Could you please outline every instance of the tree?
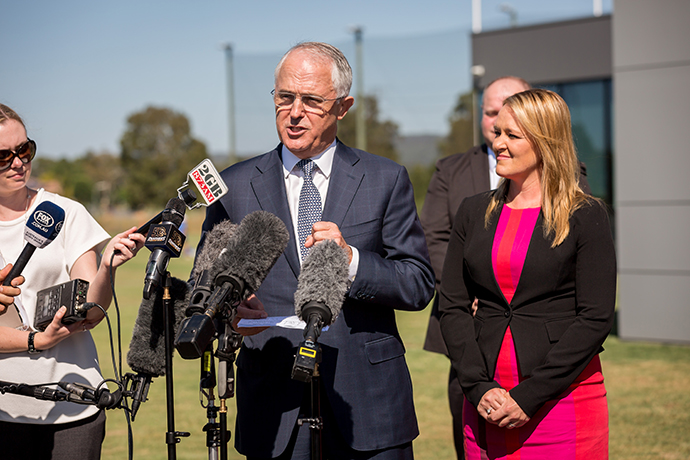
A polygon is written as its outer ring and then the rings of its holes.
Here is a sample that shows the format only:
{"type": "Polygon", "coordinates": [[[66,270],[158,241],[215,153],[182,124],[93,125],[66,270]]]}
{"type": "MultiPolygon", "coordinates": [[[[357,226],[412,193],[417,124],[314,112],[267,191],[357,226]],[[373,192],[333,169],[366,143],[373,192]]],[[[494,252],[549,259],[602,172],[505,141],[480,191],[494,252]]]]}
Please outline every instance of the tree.
{"type": "Polygon", "coordinates": [[[176,189],[185,181],[187,172],[207,156],[206,145],[192,136],[189,122],[185,115],[166,108],[149,106],[145,110],[133,114],[127,118],[127,128],[121,139],[121,163],[125,172],[124,193],[126,201],[135,209],[148,205],[162,207],[168,200],[176,195],[176,189]]]}
{"type": "MultiPolygon", "coordinates": [[[[378,102],[375,96],[364,96],[365,116],[367,140],[367,151],[374,154],[379,155],[397,161],[398,155],[393,142],[398,132],[398,125],[391,120],[379,121],[379,115],[378,102]]],[[[338,125],[338,136],[340,140],[349,146],[354,147],[356,144],[356,107],[353,107],[338,125]]]]}
{"type": "Polygon", "coordinates": [[[95,204],[103,198],[98,196],[103,189],[111,192],[103,203],[107,205],[118,201],[116,195],[112,196],[112,191],[116,191],[118,186],[121,182],[122,174],[119,158],[106,151],[99,153],[88,151],[83,157],[72,159],[61,159],[55,160],[48,158],[37,158],[33,165],[33,175],[41,185],[53,191],[74,199],[86,205],[95,204]]]}
{"type": "Polygon", "coordinates": [[[439,142],[439,148],[442,157],[448,156],[457,153],[464,152],[473,147],[473,116],[472,91],[460,95],[452,113],[449,118],[450,128],[449,134],[443,140],[439,142]]]}
{"type": "Polygon", "coordinates": [[[430,164],[426,165],[418,164],[407,168],[409,174],[410,180],[413,185],[415,202],[417,206],[418,212],[421,212],[431,178],[436,169],[434,161],[430,164]]]}

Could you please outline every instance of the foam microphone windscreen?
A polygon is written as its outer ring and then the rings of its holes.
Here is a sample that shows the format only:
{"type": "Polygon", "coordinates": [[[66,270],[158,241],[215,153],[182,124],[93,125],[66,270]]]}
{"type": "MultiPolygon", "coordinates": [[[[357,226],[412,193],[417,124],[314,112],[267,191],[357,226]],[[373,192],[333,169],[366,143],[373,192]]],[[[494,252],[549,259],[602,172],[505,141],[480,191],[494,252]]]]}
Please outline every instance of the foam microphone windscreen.
{"type": "Polygon", "coordinates": [[[196,256],[194,267],[191,274],[193,280],[197,278],[201,271],[211,269],[220,254],[224,249],[235,233],[238,226],[229,220],[225,220],[216,224],[211,230],[206,233],[202,246],[196,256]]]}
{"type": "Polygon", "coordinates": [[[202,312],[208,307],[207,303],[213,292],[215,279],[215,275],[211,275],[210,270],[229,241],[234,235],[237,225],[228,220],[224,220],[215,225],[212,229],[205,234],[199,250],[196,256],[194,267],[191,274],[191,281],[193,286],[188,309],[185,311],[187,316],[202,312]]]}
{"type": "Polygon", "coordinates": [[[332,324],[337,317],[342,307],[348,287],[349,261],[346,253],[334,240],[324,240],[314,245],[310,250],[302,265],[300,274],[298,278],[298,287],[294,294],[295,306],[295,312],[298,317],[302,317],[302,309],[307,303],[316,302],[325,305],[331,313],[331,321],[324,325],[332,324]]]}
{"type": "Polygon", "coordinates": [[[242,295],[244,300],[252,293],[256,291],[286,247],[289,239],[289,233],[282,220],[276,216],[266,211],[255,211],[244,217],[225,249],[219,256],[210,271],[212,278],[221,273],[233,275],[243,280],[246,285],[242,295]]]}
{"type": "MultiPolygon", "coordinates": [[[[165,329],[162,297],[158,294],[163,291],[158,291],[148,299],[143,299],[141,303],[134,327],[127,357],[127,363],[134,372],[150,375],[156,377],[165,375],[165,340],[164,333],[165,329]]],[[[170,294],[173,301],[174,319],[173,333],[179,329],[179,325],[185,316],[185,310],[188,306],[191,289],[187,283],[175,277],[171,277],[172,284],[170,290],[170,294]]]]}

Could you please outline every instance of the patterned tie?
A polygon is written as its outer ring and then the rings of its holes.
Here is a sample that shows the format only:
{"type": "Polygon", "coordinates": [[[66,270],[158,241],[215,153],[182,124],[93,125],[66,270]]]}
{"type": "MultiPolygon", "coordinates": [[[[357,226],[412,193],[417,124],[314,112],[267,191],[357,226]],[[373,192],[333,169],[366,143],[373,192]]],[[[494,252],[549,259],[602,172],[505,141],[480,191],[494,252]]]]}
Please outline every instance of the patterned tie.
{"type": "Polygon", "coordinates": [[[313,181],[312,173],[316,165],[313,161],[308,159],[298,161],[297,166],[303,170],[303,184],[300,192],[298,210],[298,233],[300,245],[300,254],[303,261],[309,251],[304,245],[307,238],[311,233],[313,224],[320,221],[322,212],[321,201],[321,197],[313,181]]]}

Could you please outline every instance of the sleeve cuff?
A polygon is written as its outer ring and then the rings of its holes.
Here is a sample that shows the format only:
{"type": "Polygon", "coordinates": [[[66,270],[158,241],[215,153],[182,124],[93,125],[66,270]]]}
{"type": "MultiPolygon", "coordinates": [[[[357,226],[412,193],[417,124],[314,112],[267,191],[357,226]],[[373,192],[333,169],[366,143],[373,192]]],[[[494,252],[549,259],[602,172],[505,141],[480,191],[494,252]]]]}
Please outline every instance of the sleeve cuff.
{"type": "Polygon", "coordinates": [[[359,264],[359,253],[357,248],[350,246],[352,253],[352,259],[349,265],[348,280],[348,289],[353,283],[357,273],[359,264]]]}

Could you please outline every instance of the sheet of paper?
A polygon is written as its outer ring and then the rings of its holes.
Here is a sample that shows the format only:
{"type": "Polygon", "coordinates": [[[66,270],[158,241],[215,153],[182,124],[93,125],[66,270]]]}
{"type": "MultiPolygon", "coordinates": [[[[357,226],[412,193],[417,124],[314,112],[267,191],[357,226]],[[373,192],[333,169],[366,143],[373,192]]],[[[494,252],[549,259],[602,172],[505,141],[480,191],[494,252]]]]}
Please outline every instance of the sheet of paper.
{"type": "MultiPolygon", "coordinates": [[[[306,323],[296,316],[291,316],[287,317],[270,317],[262,319],[241,319],[238,324],[239,327],[273,327],[275,326],[288,329],[298,329],[302,330],[306,327],[306,323]]],[[[328,325],[321,330],[325,331],[328,330],[328,325]]]]}

